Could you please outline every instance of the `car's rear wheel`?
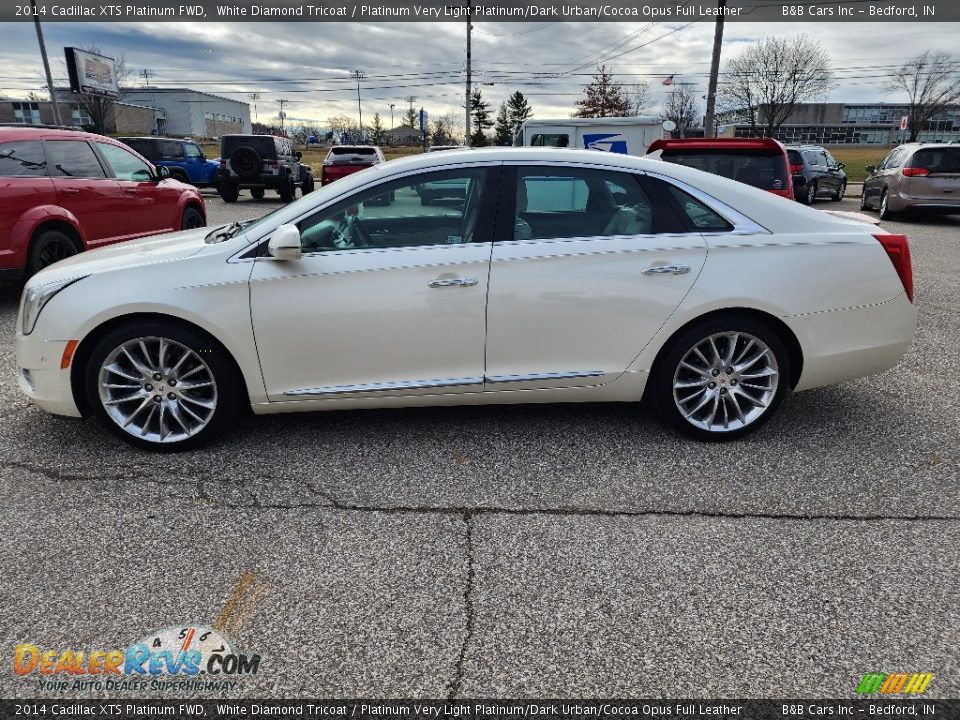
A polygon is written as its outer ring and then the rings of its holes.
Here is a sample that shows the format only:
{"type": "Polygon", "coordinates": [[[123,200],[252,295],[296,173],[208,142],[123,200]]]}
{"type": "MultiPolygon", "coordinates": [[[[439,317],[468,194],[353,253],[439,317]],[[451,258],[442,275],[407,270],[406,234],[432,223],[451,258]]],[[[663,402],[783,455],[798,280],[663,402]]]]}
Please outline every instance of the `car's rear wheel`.
{"type": "Polygon", "coordinates": [[[788,387],[790,375],[790,358],[780,337],[766,325],[748,317],[731,315],[706,321],[691,328],[672,341],[658,360],[651,379],[655,402],[661,413],[679,430],[698,439],[712,441],[731,440],[756,430],[772,416],[781,402],[788,387]]]}
{"type": "Polygon", "coordinates": [[[841,201],[844,197],[846,192],[847,184],[844,180],[840,185],[837,191],[832,195],[832,200],[837,201],[841,201]]]}
{"type": "Polygon", "coordinates": [[[250,191],[252,197],[256,199],[262,199],[265,195],[265,188],[251,188],[250,191]]]}
{"type": "Polygon", "coordinates": [[[30,246],[27,267],[27,275],[31,276],[42,269],[67,257],[73,256],[79,252],[79,248],[72,237],[63,231],[55,229],[49,229],[41,232],[33,241],[30,246]]]}
{"type": "Polygon", "coordinates": [[[294,198],[296,190],[295,184],[292,178],[288,177],[278,188],[278,193],[282,202],[287,203],[291,202],[294,198]]]}
{"type": "Polygon", "coordinates": [[[183,214],[181,224],[181,229],[185,230],[199,228],[205,226],[205,220],[202,213],[196,208],[191,206],[186,208],[183,214]]]}
{"type": "Polygon", "coordinates": [[[817,194],[817,185],[814,181],[808,184],[806,193],[804,197],[804,204],[811,205],[813,204],[816,198],[817,194]]]}
{"type": "Polygon", "coordinates": [[[218,185],[218,193],[223,201],[227,203],[232,203],[237,201],[240,192],[239,188],[236,184],[222,181],[218,185]]]}
{"type": "Polygon", "coordinates": [[[894,217],[895,213],[889,209],[888,198],[888,193],[886,189],[881,194],[879,206],[879,215],[881,220],[887,220],[894,217]]]}
{"type": "Polygon", "coordinates": [[[161,451],[175,451],[199,445],[219,431],[225,422],[235,416],[240,406],[239,392],[242,385],[231,359],[220,345],[202,333],[188,327],[154,321],[123,326],[111,331],[96,344],[85,370],[85,389],[88,402],[99,422],[121,439],[142,448],[161,451]]]}

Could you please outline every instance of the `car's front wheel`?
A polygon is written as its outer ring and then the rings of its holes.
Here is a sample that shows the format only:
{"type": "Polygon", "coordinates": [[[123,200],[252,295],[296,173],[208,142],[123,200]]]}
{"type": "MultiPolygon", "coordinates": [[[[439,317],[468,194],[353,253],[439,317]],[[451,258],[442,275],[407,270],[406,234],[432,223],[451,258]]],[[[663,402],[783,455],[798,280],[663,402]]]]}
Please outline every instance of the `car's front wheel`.
{"type": "Polygon", "coordinates": [[[239,396],[242,385],[232,360],[221,346],[204,334],[187,326],[153,321],[124,325],[108,333],[94,348],[85,369],[85,389],[88,402],[99,422],[120,438],[138,447],[160,451],[174,451],[196,446],[206,441],[220,430],[225,422],[235,416],[240,406],[239,396]]]}
{"type": "Polygon", "coordinates": [[[181,226],[182,230],[192,229],[204,227],[205,221],[202,213],[197,208],[190,206],[185,209],[182,217],[181,226]]]}
{"type": "Polygon", "coordinates": [[[278,193],[282,202],[287,203],[292,202],[295,196],[296,188],[293,178],[287,177],[278,188],[278,193]]]}
{"type": "Polygon", "coordinates": [[[847,188],[847,184],[844,180],[840,185],[837,190],[832,196],[832,200],[836,201],[840,201],[844,198],[847,188]]]}
{"type": "Polygon", "coordinates": [[[240,191],[237,184],[226,181],[221,181],[218,185],[218,193],[223,201],[227,203],[232,203],[237,201],[240,191]]]}
{"type": "Polygon", "coordinates": [[[692,327],[673,340],[658,360],[651,379],[656,404],[662,414],[676,427],[686,434],[702,440],[717,441],[735,439],[756,430],[772,416],[781,402],[789,385],[790,358],[780,337],[766,325],[748,317],[730,316],[709,320],[692,327]]]}
{"type": "Polygon", "coordinates": [[[307,195],[315,190],[315,183],[312,175],[308,174],[302,184],[301,191],[302,195],[307,195]]]}
{"type": "Polygon", "coordinates": [[[265,195],[265,188],[251,188],[250,190],[251,196],[255,199],[263,199],[265,195]]]}

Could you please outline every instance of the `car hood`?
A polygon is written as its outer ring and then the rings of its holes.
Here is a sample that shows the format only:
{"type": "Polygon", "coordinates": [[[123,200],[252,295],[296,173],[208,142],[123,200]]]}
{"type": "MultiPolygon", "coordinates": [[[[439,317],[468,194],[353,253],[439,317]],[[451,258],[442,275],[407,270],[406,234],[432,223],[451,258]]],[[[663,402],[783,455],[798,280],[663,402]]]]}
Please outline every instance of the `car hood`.
{"type": "Polygon", "coordinates": [[[196,254],[209,246],[205,241],[206,236],[211,230],[210,226],[188,230],[169,233],[129,241],[81,253],[49,266],[32,277],[28,285],[40,285],[50,282],[139,266],[182,259],[196,254]]]}

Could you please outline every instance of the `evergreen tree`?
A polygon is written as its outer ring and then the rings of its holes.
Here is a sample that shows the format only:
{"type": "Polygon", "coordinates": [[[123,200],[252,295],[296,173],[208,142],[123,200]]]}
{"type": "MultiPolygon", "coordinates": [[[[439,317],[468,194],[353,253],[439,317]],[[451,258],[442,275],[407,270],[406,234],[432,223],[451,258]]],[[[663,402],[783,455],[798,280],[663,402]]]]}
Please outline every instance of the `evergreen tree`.
{"type": "Polygon", "coordinates": [[[414,108],[412,102],[404,116],[404,124],[415,129],[419,129],[419,112],[414,108]]]}
{"type": "Polygon", "coordinates": [[[502,103],[497,114],[494,128],[495,136],[495,144],[499,146],[508,146],[513,144],[513,135],[512,126],[510,120],[508,107],[506,103],[502,103]]]}
{"type": "Polygon", "coordinates": [[[511,135],[515,137],[523,122],[532,117],[533,111],[524,95],[521,92],[517,91],[510,96],[507,103],[508,109],[508,115],[511,127],[511,135]]]}
{"type": "Polygon", "coordinates": [[[484,132],[493,125],[489,117],[489,104],[482,99],[481,89],[477,88],[473,93],[471,97],[471,111],[473,132],[471,134],[471,145],[479,147],[488,145],[489,141],[484,132]]]}
{"type": "Polygon", "coordinates": [[[611,72],[601,65],[589,84],[584,89],[585,97],[576,103],[577,107],[574,117],[592,118],[597,117],[622,117],[629,116],[631,111],[630,103],[620,83],[615,81],[611,72]]]}
{"type": "Polygon", "coordinates": [[[369,138],[371,143],[378,146],[382,145],[386,134],[386,129],[378,112],[374,114],[374,116],[370,128],[370,133],[369,138]]]}

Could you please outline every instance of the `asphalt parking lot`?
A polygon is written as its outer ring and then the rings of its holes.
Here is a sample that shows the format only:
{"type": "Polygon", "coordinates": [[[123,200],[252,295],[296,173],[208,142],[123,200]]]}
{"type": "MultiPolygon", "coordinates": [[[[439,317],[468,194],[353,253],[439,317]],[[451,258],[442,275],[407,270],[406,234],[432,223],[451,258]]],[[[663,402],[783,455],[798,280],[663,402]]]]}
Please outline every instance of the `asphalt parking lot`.
{"type": "MultiPolygon", "coordinates": [[[[225,438],[203,450],[172,456],[135,451],[87,421],[54,418],[29,405],[16,388],[13,342],[17,289],[0,287],[0,616],[0,697],[36,697],[37,681],[10,672],[13,646],[26,641],[47,648],[123,648],[160,628],[195,623],[222,628],[244,652],[263,655],[260,671],[221,696],[455,697],[848,697],[866,671],[934,672],[927,697],[960,697],[960,215],[885,223],[911,237],[920,321],[914,348],[896,368],[881,376],[792,396],[763,431],[736,444],[700,444],[675,435],[646,410],[617,404],[341,412],[242,419],[225,438]]],[[[210,223],[256,216],[280,204],[274,197],[227,206],[207,193],[210,223]]],[[[856,198],[839,205],[856,211],[856,198]]]]}

